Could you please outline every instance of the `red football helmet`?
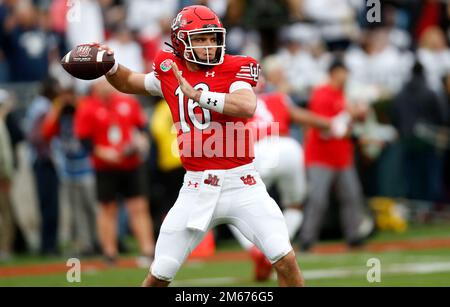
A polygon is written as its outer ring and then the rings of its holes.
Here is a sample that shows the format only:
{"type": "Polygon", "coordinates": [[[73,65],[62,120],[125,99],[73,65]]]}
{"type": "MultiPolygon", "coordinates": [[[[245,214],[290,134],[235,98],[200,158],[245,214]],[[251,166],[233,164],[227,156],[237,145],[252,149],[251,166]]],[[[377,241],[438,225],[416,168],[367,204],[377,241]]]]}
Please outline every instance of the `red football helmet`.
{"type": "Polygon", "coordinates": [[[204,65],[218,65],[223,62],[225,51],[225,37],[226,31],[218,17],[212,10],[205,6],[198,5],[194,5],[183,8],[172,22],[171,31],[171,39],[176,55],[191,62],[204,65]],[[216,33],[217,46],[197,46],[193,47],[191,43],[191,35],[204,34],[205,33],[216,33]],[[194,51],[194,49],[207,49],[212,47],[217,48],[217,50],[214,58],[210,58],[208,51],[206,60],[200,60],[194,51]]]}

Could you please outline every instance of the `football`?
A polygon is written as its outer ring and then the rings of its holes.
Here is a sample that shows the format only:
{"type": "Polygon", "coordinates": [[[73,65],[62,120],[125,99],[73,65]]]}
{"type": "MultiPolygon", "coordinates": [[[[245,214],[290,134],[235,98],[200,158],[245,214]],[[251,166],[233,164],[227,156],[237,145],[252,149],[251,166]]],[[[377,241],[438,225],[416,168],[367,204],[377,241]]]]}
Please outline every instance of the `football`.
{"type": "Polygon", "coordinates": [[[86,80],[91,80],[96,79],[102,76],[110,70],[114,66],[115,60],[113,55],[108,55],[106,51],[104,50],[99,51],[95,45],[78,45],[64,56],[61,60],[61,64],[66,71],[73,76],[79,79],[86,80]]]}

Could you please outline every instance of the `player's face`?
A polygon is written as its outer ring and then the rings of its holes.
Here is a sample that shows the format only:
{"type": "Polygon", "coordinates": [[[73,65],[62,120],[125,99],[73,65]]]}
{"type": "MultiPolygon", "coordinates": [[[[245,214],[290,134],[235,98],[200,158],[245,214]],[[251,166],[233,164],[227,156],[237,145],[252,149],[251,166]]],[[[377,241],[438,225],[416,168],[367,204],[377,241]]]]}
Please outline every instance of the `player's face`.
{"type": "Polygon", "coordinates": [[[217,35],[214,33],[207,33],[205,34],[200,34],[192,35],[191,39],[191,43],[192,47],[206,47],[204,48],[195,48],[193,49],[199,59],[205,61],[210,60],[215,58],[217,50],[217,35]]]}

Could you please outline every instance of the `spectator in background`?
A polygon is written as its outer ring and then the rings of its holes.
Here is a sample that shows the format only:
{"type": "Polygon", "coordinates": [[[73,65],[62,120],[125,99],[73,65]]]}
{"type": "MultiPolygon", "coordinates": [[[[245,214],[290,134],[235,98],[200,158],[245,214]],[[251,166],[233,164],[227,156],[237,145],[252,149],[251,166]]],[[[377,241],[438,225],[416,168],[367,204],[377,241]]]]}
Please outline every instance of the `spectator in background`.
{"type": "Polygon", "coordinates": [[[67,26],[66,31],[67,46],[71,49],[80,44],[96,41],[105,41],[104,20],[102,14],[101,7],[97,0],[80,0],[73,2],[72,6],[69,7],[66,13],[67,26]]]}
{"type": "Polygon", "coordinates": [[[442,85],[441,81],[446,72],[450,71],[450,50],[448,47],[446,40],[445,35],[441,29],[437,27],[431,27],[424,32],[420,40],[419,48],[417,51],[417,56],[420,62],[423,65],[427,84],[437,94],[442,89],[442,85]]]}
{"type": "Polygon", "coordinates": [[[11,182],[13,174],[13,152],[9,135],[6,125],[6,117],[10,110],[11,104],[8,92],[0,88],[0,263],[9,259],[11,256],[14,237],[14,231],[13,214],[11,200],[11,182]]]}
{"type": "Polygon", "coordinates": [[[127,0],[126,24],[131,31],[136,32],[143,47],[145,61],[146,63],[146,71],[150,71],[155,56],[156,51],[160,49],[164,41],[170,41],[170,39],[164,39],[170,31],[170,22],[177,12],[178,6],[178,0],[167,0],[163,1],[155,0],[127,0]]]}
{"type": "Polygon", "coordinates": [[[263,57],[274,53],[277,51],[279,44],[279,32],[280,28],[288,23],[291,18],[291,14],[293,14],[297,11],[290,9],[295,1],[267,0],[248,0],[244,1],[240,0],[230,0],[229,3],[226,23],[232,26],[238,25],[247,30],[255,30],[259,35],[261,52],[263,57]]]}
{"type": "Polygon", "coordinates": [[[163,1],[157,0],[128,0],[127,3],[128,6],[126,23],[131,30],[140,31],[146,34],[147,38],[156,37],[160,34],[160,22],[161,18],[165,18],[174,17],[178,8],[178,0],[167,0],[163,1]]]}
{"type": "Polygon", "coordinates": [[[399,91],[406,80],[412,66],[413,60],[412,54],[408,52],[401,52],[395,47],[389,44],[389,32],[384,28],[369,29],[361,37],[361,47],[356,46],[348,50],[345,55],[345,63],[350,72],[349,88],[366,88],[370,86],[375,86],[378,93],[375,95],[374,100],[384,97],[391,97],[399,91]]]}
{"type": "MultiPolygon", "coordinates": [[[[66,36],[67,48],[72,49],[77,45],[97,41],[105,42],[105,24],[101,6],[98,0],[79,0],[77,1],[72,1],[66,12],[66,18],[67,22],[66,27],[66,36]]],[[[75,87],[77,92],[85,94],[88,90],[92,82],[78,79],[76,79],[75,87]]]]}
{"type": "Polygon", "coordinates": [[[392,107],[392,121],[399,133],[402,150],[402,168],[406,185],[406,197],[411,199],[418,200],[436,201],[440,200],[442,189],[442,158],[437,152],[434,141],[421,133],[425,128],[428,132],[444,125],[444,120],[436,94],[430,89],[425,80],[424,69],[422,65],[418,62],[414,65],[412,77],[395,98],[392,107]]]}
{"type": "Polygon", "coordinates": [[[303,24],[296,24],[289,27],[285,32],[285,40],[284,47],[278,53],[279,61],[284,69],[289,85],[288,93],[294,97],[296,101],[303,99],[304,101],[309,96],[311,89],[317,85],[326,81],[326,70],[330,63],[330,55],[317,37],[321,35],[311,27],[303,24]]]}
{"type": "Polygon", "coordinates": [[[411,35],[407,30],[407,26],[404,14],[397,9],[394,5],[386,3],[383,7],[382,23],[385,26],[388,33],[390,44],[396,47],[400,50],[406,50],[411,47],[412,43],[412,39],[411,35]]]}
{"type": "Polygon", "coordinates": [[[18,0],[5,0],[0,3],[0,83],[7,82],[10,78],[9,73],[9,69],[5,51],[6,46],[5,35],[5,31],[9,26],[10,21],[13,14],[14,7],[18,0]]]}
{"type": "Polygon", "coordinates": [[[302,0],[301,13],[305,18],[314,22],[321,32],[329,50],[343,50],[347,48],[351,42],[357,35],[359,30],[357,24],[355,10],[361,7],[361,1],[324,0],[302,0]]]}
{"type": "Polygon", "coordinates": [[[27,124],[27,137],[31,147],[32,153],[32,161],[38,197],[38,201],[41,215],[41,253],[46,254],[54,254],[58,252],[57,239],[59,208],[59,182],[51,150],[50,142],[43,137],[42,130],[42,125],[46,115],[50,109],[53,100],[58,96],[60,89],[57,81],[53,79],[48,79],[42,82],[41,94],[33,100],[27,112],[26,118],[27,124]]]}
{"type": "Polygon", "coordinates": [[[134,71],[142,73],[145,69],[142,56],[142,49],[140,45],[134,40],[133,35],[129,28],[127,28],[125,24],[118,24],[114,30],[112,38],[106,43],[114,48],[114,50],[118,50],[115,56],[115,60],[120,63],[122,63],[134,71]]]}
{"type": "Polygon", "coordinates": [[[413,19],[414,21],[412,25],[413,27],[412,31],[416,38],[420,39],[429,28],[437,27],[441,24],[441,20],[448,19],[448,12],[446,12],[446,1],[436,0],[423,0],[419,1],[411,1],[414,15],[413,19]]]}
{"type": "Polygon", "coordinates": [[[101,78],[94,83],[90,95],[81,100],[75,116],[75,135],[84,142],[86,146],[92,148],[92,159],[96,174],[97,192],[97,198],[100,203],[100,208],[97,223],[99,236],[106,262],[113,265],[118,255],[117,235],[118,197],[123,197],[127,206],[132,229],[137,239],[141,255],[138,261],[139,265],[148,266],[154,255],[154,240],[152,230],[152,224],[145,195],[145,175],[142,165],[142,156],[148,149],[148,141],[142,132],[146,127],[145,117],[139,104],[134,98],[119,93],[108,84],[105,78],[101,78]]]}
{"type": "Polygon", "coordinates": [[[57,139],[61,144],[62,154],[63,158],[62,165],[63,170],[62,184],[66,185],[68,193],[68,200],[70,204],[72,220],[72,227],[75,238],[74,248],[76,253],[82,255],[90,255],[94,253],[97,241],[96,230],[96,207],[95,184],[94,172],[89,159],[89,153],[75,136],[73,130],[73,125],[76,107],[76,97],[72,88],[65,89],[54,101],[44,120],[42,127],[42,133],[45,139],[49,142],[53,139],[57,139]]]}
{"type": "MultiPolygon", "coordinates": [[[[349,246],[359,246],[371,230],[365,218],[364,209],[364,200],[361,186],[354,165],[352,140],[348,138],[340,139],[327,135],[315,128],[310,128],[307,132],[304,145],[309,188],[309,196],[305,206],[304,215],[304,223],[300,233],[301,249],[305,251],[309,250],[319,238],[320,229],[328,206],[330,193],[334,185],[336,189],[336,194],[341,206],[341,224],[344,230],[344,235],[349,246]]],[[[336,61],[329,67],[329,83],[316,88],[311,95],[309,106],[311,112],[327,117],[341,116],[350,119],[350,115],[357,117],[362,117],[367,110],[351,108],[347,105],[344,90],[348,73],[347,69],[342,62],[336,61]]]]}
{"type": "Polygon", "coordinates": [[[42,27],[40,23],[40,14],[30,1],[22,0],[14,7],[13,12],[4,24],[4,49],[9,66],[10,80],[14,82],[36,81],[40,81],[44,79],[48,76],[49,55],[50,50],[55,47],[52,43],[49,35],[42,27]]]}

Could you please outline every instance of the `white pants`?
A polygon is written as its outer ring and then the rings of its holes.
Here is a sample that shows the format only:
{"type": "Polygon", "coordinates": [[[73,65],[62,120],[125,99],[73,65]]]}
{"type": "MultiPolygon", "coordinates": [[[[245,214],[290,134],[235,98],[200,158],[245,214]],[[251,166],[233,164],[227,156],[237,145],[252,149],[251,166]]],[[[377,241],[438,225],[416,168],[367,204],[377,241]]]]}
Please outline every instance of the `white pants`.
{"type": "Polygon", "coordinates": [[[267,137],[255,143],[255,157],[254,164],[266,186],[270,188],[275,183],[280,194],[281,204],[284,208],[302,203],[306,195],[306,180],[303,151],[301,145],[294,139],[290,137],[267,137]]]}
{"type": "Polygon", "coordinates": [[[225,171],[223,181],[218,183],[221,187],[220,194],[206,231],[192,229],[187,227],[190,214],[196,204],[198,194],[202,184],[203,172],[187,172],[178,199],[167,215],[161,227],[160,234],[156,244],[155,257],[151,270],[152,275],[161,280],[172,281],[180,267],[187,257],[203,238],[209,229],[220,224],[232,224],[261,250],[273,264],[278,261],[292,250],[285,222],[281,211],[275,202],[269,195],[263,182],[252,163],[225,171]],[[250,175],[255,179],[256,183],[250,185],[242,180],[250,175]]]}

